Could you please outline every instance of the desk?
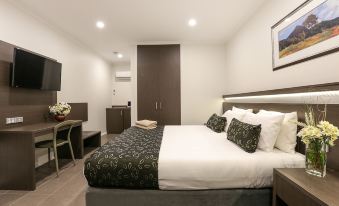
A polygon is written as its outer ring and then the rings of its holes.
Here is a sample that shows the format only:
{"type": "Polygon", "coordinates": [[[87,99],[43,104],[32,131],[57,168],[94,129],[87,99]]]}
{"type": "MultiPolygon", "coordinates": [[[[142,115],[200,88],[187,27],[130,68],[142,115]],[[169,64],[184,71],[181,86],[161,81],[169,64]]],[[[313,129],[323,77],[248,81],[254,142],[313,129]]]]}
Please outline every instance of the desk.
{"type": "MultiPolygon", "coordinates": [[[[35,173],[35,149],[34,138],[46,134],[53,133],[54,126],[58,123],[54,122],[49,122],[47,123],[41,123],[6,129],[0,130],[0,190],[35,190],[36,186],[35,173]]],[[[83,152],[82,129],[82,121],[78,120],[72,130],[71,137],[72,145],[75,157],[79,159],[83,158],[84,150],[83,152]]],[[[62,147],[58,151],[58,156],[61,158],[69,158],[69,151],[62,147]]]]}

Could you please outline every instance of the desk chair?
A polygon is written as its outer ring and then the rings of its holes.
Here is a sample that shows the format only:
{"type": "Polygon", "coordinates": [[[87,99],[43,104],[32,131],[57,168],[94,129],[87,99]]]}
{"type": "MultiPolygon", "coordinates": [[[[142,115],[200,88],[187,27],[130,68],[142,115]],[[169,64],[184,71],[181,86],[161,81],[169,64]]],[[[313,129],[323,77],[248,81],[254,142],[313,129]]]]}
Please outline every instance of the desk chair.
{"type": "Polygon", "coordinates": [[[74,125],[77,122],[70,120],[57,124],[54,128],[53,137],[53,139],[43,141],[35,143],[35,147],[38,148],[47,148],[48,150],[48,159],[50,163],[50,149],[53,149],[55,161],[56,171],[57,176],[59,176],[59,169],[58,160],[57,147],[64,146],[62,145],[68,144],[70,149],[70,151],[74,165],[75,165],[75,160],[71,142],[70,138],[72,129],[74,125]],[[61,129],[67,132],[67,138],[63,137],[58,138],[58,133],[61,129]]]}

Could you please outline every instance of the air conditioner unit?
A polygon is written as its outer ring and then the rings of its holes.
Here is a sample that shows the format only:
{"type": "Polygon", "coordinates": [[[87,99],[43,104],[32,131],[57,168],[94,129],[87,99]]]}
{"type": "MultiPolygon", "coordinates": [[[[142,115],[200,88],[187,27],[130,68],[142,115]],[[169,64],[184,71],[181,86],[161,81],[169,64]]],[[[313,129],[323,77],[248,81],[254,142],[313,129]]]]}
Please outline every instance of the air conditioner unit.
{"type": "Polygon", "coordinates": [[[115,73],[115,77],[119,79],[130,79],[131,77],[131,72],[129,71],[118,71],[115,73]]]}

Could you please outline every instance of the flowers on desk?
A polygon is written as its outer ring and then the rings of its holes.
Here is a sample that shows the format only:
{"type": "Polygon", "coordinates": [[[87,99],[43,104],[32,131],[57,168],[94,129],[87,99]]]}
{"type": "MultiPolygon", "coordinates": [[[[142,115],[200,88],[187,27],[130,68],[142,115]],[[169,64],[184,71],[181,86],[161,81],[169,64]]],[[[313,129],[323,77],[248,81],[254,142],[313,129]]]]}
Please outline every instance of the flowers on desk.
{"type": "Polygon", "coordinates": [[[54,117],[57,121],[61,122],[64,121],[66,116],[71,112],[71,106],[68,104],[64,102],[61,102],[49,107],[50,114],[54,115],[54,117]]]}
{"type": "Polygon", "coordinates": [[[327,148],[330,146],[334,146],[334,142],[338,139],[339,133],[339,128],[325,120],[326,118],[326,104],[325,109],[318,112],[320,113],[318,118],[315,117],[316,115],[312,107],[307,107],[307,111],[305,114],[305,123],[298,122],[298,125],[304,127],[299,131],[298,135],[305,144],[306,146],[306,171],[307,173],[321,177],[324,177],[326,174],[327,148]]]}

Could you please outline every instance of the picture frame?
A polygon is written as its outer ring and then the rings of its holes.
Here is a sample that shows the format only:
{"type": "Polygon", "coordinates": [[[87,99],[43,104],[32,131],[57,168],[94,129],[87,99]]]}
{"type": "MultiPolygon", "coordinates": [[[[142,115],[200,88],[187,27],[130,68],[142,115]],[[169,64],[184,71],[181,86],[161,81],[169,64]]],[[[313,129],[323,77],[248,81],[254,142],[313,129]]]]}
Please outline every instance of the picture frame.
{"type": "Polygon", "coordinates": [[[272,66],[274,71],[297,64],[326,55],[339,51],[339,0],[307,0],[297,8],[271,27],[272,45],[272,66]]]}

